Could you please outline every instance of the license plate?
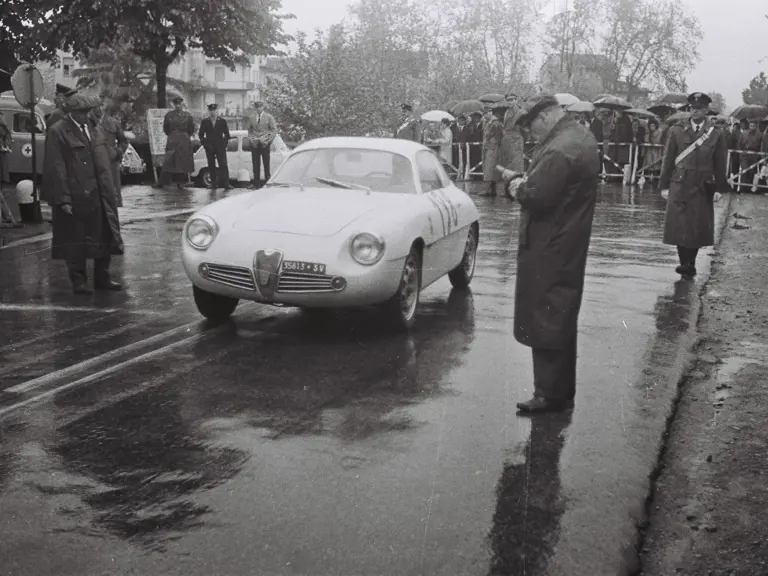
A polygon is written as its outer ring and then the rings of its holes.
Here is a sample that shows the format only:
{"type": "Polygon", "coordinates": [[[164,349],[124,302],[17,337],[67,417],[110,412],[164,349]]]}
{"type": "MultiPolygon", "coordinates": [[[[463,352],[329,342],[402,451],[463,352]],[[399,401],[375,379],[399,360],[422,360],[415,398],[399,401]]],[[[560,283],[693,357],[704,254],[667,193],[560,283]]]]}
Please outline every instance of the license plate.
{"type": "Polygon", "coordinates": [[[325,264],[297,261],[284,261],[282,268],[283,272],[287,271],[307,273],[318,274],[325,274],[326,268],[325,264]]]}

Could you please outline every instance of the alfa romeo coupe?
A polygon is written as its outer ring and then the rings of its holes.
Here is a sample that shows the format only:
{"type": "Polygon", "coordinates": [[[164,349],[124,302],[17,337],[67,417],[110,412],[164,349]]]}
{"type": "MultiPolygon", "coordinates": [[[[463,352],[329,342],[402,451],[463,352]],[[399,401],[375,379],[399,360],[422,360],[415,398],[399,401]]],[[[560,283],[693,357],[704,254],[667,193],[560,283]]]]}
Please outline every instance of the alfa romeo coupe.
{"type": "Polygon", "coordinates": [[[184,225],[182,243],[183,265],[193,285],[193,297],[200,313],[212,322],[226,320],[241,300],[303,308],[308,310],[379,306],[386,320],[401,330],[413,326],[420,291],[447,274],[454,288],[467,289],[474,275],[479,235],[479,214],[470,197],[452,183],[434,152],[415,142],[392,139],[343,137],[314,139],[294,149],[264,188],[214,202],[192,215],[184,225]]]}

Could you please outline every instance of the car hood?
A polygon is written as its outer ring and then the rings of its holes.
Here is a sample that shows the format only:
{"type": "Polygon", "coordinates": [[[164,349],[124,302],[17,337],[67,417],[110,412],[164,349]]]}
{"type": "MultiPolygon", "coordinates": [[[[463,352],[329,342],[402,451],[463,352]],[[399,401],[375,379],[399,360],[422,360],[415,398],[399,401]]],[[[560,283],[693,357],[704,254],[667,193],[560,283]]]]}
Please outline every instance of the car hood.
{"type": "Polygon", "coordinates": [[[271,189],[260,189],[253,193],[254,201],[241,208],[240,214],[235,217],[234,228],[251,231],[277,232],[301,235],[325,237],[334,235],[365,215],[388,206],[397,200],[394,194],[373,193],[368,195],[365,191],[321,188],[315,189],[308,188],[303,190],[271,189]]]}

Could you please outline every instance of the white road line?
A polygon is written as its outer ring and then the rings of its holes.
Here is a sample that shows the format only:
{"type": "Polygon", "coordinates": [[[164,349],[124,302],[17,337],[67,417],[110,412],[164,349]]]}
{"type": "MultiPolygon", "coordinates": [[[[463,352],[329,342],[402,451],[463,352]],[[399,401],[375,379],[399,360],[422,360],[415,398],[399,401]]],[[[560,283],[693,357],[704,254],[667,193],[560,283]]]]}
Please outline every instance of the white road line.
{"type": "Polygon", "coordinates": [[[56,395],[64,391],[88,384],[106,376],[108,376],[135,364],[145,361],[155,356],[159,356],[180,347],[185,346],[203,337],[207,332],[200,332],[184,339],[135,357],[116,365],[78,380],[57,387],[37,395],[4,408],[0,408],[0,418],[9,413],[31,404],[36,403],[56,395]]]}
{"type": "Polygon", "coordinates": [[[54,382],[59,379],[74,375],[84,370],[104,362],[141,349],[166,339],[174,335],[186,332],[199,325],[199,321],[175,328],[151,337],[91,358],[63,369],[59,370],[14,386],[4,391],[14,393],[23,393],[54,382]]]}
{"type": "Polygon", "coordinates": [[[113,313],[118,312],[118,309],[112,308],[85,307],[41,304],[6,304],[0,303],[0,310],[31,312],[39,311],[43,312],[52,311],[77,312],[94,312],[113,313]]]}

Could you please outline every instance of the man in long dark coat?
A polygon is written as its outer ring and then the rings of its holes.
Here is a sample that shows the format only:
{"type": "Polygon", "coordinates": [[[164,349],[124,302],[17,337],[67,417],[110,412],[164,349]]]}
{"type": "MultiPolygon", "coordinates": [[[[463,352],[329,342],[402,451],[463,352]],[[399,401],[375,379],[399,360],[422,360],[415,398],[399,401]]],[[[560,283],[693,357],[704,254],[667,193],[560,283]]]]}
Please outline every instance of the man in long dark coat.
{"type": "Polygon", "coordinates": [[[121,290],[122,286],[111,279],[109,271],[111,256],[123,254],[123,243],[120,231],[116,197],[106,141],[100,128],[89,123],[88,112],[99,104],[98,100],[76,93],[66,101],[67,117],[53,125],[47,135],[44,163],[44,173],[51,176],[43,190],[43,197],[52,207],[52,258],[66,260],[66,264],[75,294],[91,294],[92,290],[87,286],[86,259],[94,259],[94,288],[98,290],[121,290]]]}
{"type": "Polygon", "coordinates": [[[152,187],[157,189],[162,188],[175,180],[177,188],[181,188],[189,181],[189,176],[194,170],[194,164],[191,138],[195,132],[194,120],[191,114],[183,109],[183,98],[177,96],[172,101],[174,108],[165,115],[163,128],[167,138],[161,175],[158,182],[152,187]]]}
{"type": "Polygon", "coordinates": [[[418,143],[422,143],[422,133],[420,120],[413,115],[413,105],[404,102],[401,106],[402,113],[401,118],[401,123],[395,131],[394,138],[403,139],[411,140],[418,143]]]}
{"type": "Polygon", "coordinates": [[[597,193],[599,166],[596,140],[588,129],[566,115],[552,94],[539,94],[526,101],[516,123],[528,130],[538,143],[526,176],[508,182],[508,194],[519,200],[521,207],[516,286],[514,335],[519,342],[533,349],[534,397],[517,405],[520,412],[529,413],[566,410],[572,407],[575,394],[577,343],[577,326],[583,290],[585,270],[597,193]]]}
{"type": "Polygon", "coordinates": [[[202,120],[198,134],[201,143],[205,150],[208,168],[211,176],[211,188],[215,190],[219,188],[230,189],[229,171],[227,160],[227,146],[231,135],[226,120],[218,116],[218,105],[213,103],[208,105],[210,116],[202,120]]]}
{"type": "Polygon", "coordinates": [[[502,121],[508,106],[507,103],[502,101],[493,105],[490,120],[484,129],[483,150],[483,179],[487,184],[487,188],[479,195],[495,197],[497,194],[497,183],[502,182],[501,174],[496,166],[502,163],[502,145],[504,134],[504,127],[502,121]]]}
{"type": "Polygon", "coordinates": [[[719,194],[728,191],[726,168],[728,144],[725,132],[706,116],[711,98],[704,93],[696,92],[687,97],[691,107],[691,118],[679,122],[670,128],[663,158],[659,185],[667,203],[663,242],[677,247],[680,264],[675,271],[682,276],[694,276],[696,272],[695,263],[699,248],[714,245],[714,211],[713,202],[719,200],[719,194]]]}

